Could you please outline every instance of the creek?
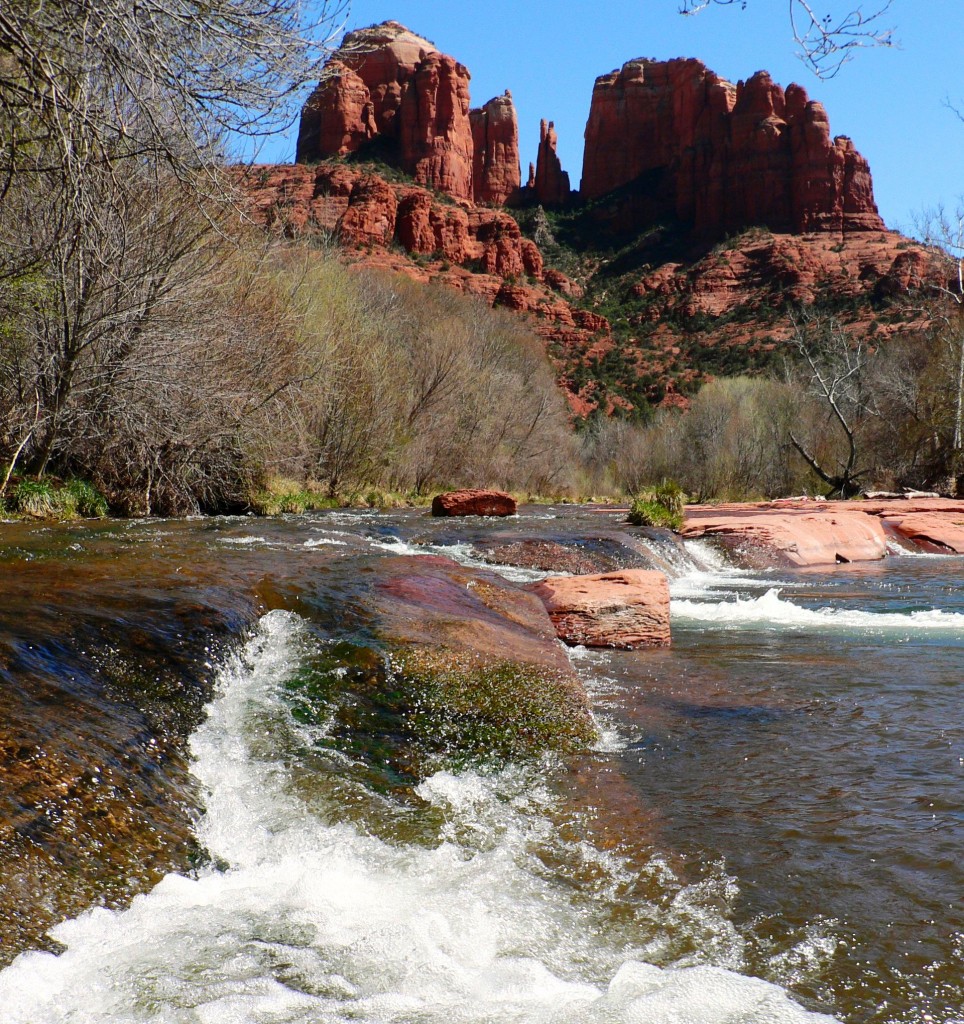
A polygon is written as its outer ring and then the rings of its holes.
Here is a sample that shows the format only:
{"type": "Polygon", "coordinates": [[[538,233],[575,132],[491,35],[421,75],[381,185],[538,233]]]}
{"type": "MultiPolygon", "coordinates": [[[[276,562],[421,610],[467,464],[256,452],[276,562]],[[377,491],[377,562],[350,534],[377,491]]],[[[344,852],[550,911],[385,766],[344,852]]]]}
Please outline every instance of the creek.
{"type": "Polygon", "coordinates": [[[0,943],[0,1023],[206,1024],[316,1022],[814,1022],[833,1018],[851,1024],[964,1023],[964,558],[899,552],[881,562],[808,570],[738,570],[708,544],[626,532],[618,516],[585,507],[535,507],[510,520],[432,520],[420,511],[322,513],[297,517],[0,526],[0,943]],[[673,646],[667,650],[568,652],[590,695],[600,737],[591,751],[514,763],[444,763],[417,778],[386,770],[379,752],[345,739],[300,683],[330,648],[366,630],[359,594],[401,554],[438,554],[524,582],[542,578],[539,570],[484,563],[484,551],[525,541],[553,542],[614,563],[656,565],[671,576],[673,646]]]}

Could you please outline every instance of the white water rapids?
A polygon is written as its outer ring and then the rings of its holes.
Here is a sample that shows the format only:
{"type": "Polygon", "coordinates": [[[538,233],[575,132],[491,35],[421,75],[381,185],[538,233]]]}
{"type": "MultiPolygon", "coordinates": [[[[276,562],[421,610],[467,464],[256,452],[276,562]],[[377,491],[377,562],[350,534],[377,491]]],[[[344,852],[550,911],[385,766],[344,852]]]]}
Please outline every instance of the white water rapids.
{"type": "MultiPolygon", "coordinates": [[[[645,1022],[651,1024],[787,1024],[830,1020],[801,1010],[780,987],[698,960],[665,969],[638,960],[643,950],[600,927],[600,920],[530,854],[533,832],[552,827],[540,808],[553,798],[513,768],[494,776],[438,774],[419,786],[419,796],[444,822],[436,843],[381,839],[331,813],[346,791],[309,801],[294,783],[289,750],[311,742],[281,698],[283,683],[297,666],[306,632],[300,619],[286,612],[267,614],[242,652],[225,666],[208,719],[192,739],[195,774],[203,790],[206,812],[198,824],[199,838],[215,864],[190,877],[172,874],[122,912],[97,909],[57,926],[50,934],[67,948],[61,955],[27,952],[0,974],[0,1020],[5,1024],[95,1024],[319,1024],[323,1022],[499,1022],[645,1022]]],[[[730,939],[723,914],[718,920],[701,919],[697,925],[724,946],[730,939]]],[[[569,852],[618,873],[599,851],[585,848],[569,852]]]]}

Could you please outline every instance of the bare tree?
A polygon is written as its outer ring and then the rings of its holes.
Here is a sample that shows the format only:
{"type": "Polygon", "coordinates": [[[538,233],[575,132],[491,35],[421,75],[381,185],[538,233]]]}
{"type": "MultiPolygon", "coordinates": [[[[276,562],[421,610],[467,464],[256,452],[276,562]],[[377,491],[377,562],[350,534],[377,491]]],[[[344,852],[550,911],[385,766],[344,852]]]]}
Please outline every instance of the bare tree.
{"type": "MultiPolygon", "coordinates": [[[[879,1],[868,11],[862,5],[839,12],[818,13],[810,0],[786,0],[791,31],[801,59],[818,77],[825,79],[833,78],[844,65],[854,57],[858,49],[872,47],[889,47],[894,45],[893,29],[883,24],[894,0],[879,1]]],[[[696,14],[712,6],[727,6],[738,5],[745,10],[750,0],[682,0],[679,10],[684,15],[696,14]]]]}
{"type": "Polygon", "coordinates": [[[818,450],[819,439],[803,439],[792,429],[788,435],[793,446],[818,477],[831,487],[831,493],[849,498],[860,491],[859,479],[868,473],[869,467],[858,468],[859,442],[862,427],[867,419],[876,414],[873,391],[867,387],[866,370],[873,355],[862,338],[851,338],[835,318],[821,318],[805,312],[792,318],[793,333],[791,343],[803,361],[810,391],[826,408],[830,425],[843,440],[842,453],[832,446],[830,455],[821,456],[818,450]]]}
{"type": "Polygon", "coordinates": [[[0,89],[9,130],[2,149],[6,170],[30,167],[38,141],[46,144],[40,166],[51,159],[50,145],[64,164],[82,147],[86,157],[98,149],[116,158],[118,140],[124,140],[126,153],[138,159],[149,153],[183,167],[195,167],[211,157],[226,132],[265,135],[287,126],[298,112],[298,91],[319,74],[342,24],[349,0],[259,0],[140,0],[135,5],[123,0],[6,0],[0,9],[0,89]]]}
{"type": "Polygon", "coordinates": [[[937,329],[945,346],[950,367],[949,392],[953,397],[953,407],[950,456],[948,462],[948,486],[957,494],[964,443],[964,208],[958,208],[952,213],[940,207],[922,218],[917,227],[921,238],[929,246],[933,265],[921,282],[923,289],[932,293],[936,300],[919,310],[937,329]]]}

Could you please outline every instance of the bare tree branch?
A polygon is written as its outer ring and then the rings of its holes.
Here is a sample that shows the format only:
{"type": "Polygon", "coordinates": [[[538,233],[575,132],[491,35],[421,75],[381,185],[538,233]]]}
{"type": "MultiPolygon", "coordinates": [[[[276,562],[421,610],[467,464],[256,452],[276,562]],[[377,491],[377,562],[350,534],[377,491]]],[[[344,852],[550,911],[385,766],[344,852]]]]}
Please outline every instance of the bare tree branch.
{"type": "MultiPolygon", "coordinates": [[[[884,21],[892,6],[894,0],[879,1],[869,12],[860,6],[838,13],[818,14],[810,0],[787,0],[789,21],[793,39],[797,46],[799,57],[818,78],[831,79],[863,48],[890,47],[895,45],[892,27],[884,27],[884,21]]],[[[682,15],[694,15],[710,7],[738,5],[745,10],[750,0],[682,0],[679,10],[682,15]]]]}

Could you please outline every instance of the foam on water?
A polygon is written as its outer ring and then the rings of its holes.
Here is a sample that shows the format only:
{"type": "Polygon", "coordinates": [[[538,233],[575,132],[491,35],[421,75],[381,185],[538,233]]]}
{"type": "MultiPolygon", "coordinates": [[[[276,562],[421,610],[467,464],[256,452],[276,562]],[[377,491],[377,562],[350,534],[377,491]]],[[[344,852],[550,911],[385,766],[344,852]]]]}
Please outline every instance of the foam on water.
{"type": "Polygon", "coordinates": [[[410,544],[398,538],[392,538],[388,540],[371,541],[373,547],[404,555],[437,555],[449,558],[466,567],[483,569],[496,573],[513,582],[535,582],[546,578],[547,572],[515,566],[490,563],[480,558],[471,544],[463,543],[444,545],[410,544]]]}
{"type": "MultiPolygon", "coordinates": [[[[242,652],[223,669],[219,696],[193,740],[194,770],[205,795],[206,812],[197,827],[215,865],[190,878],[172,874],[122,912],[94,910],[56,927],[51,934],[68,948],[61,955],[27,952],[0,975],[0,1021],[9,1024],[128,1022],[142,1024],[316,1024],[329,1021],[414,1022],[650,1022],[687,1024],[827,1021],[798,1007],[781,988],[719,966],[739,957],[726,922],[707,915],[694,888],[680,888],[666,913],[694,920],[693,932],[726,949],[685,966],[661,968],[639,961],[642,950],[612,942],[608,929],[532,855],[532,845],[553,832],[550,794],[529,779],[513,784],[513,768],[493,775],[439,773],[418,787],[418,797],[443,823],[436,842],[383,841],[350,824],[331,824],[322,802],[309,804],[293,785],[289,743],[304,742],[280,695],[307,642],[305,625],[289,612],[271,612],[242,652]]],[[[606,886],[621,885],[618,861],[585,843],[574,843],[565,855],[593,863],[606,886]]]]}
{"type": "Polygon", "coordinates": [[[780,588],[772,588],[760,597],[718,601],[672,600],[671,615],[676,624],[707,623],[724,628],[774,628],[798,630],[843,631],[865,631],[871,633],[902,633],[913,635],[934,631],[949,632],[964,639],[964,614],[934,610],[878,613],[840,607],[807,608],[782,598],[780,588]]]}
{"type": "Polygon", "coordinates": [[[720,591],[738,588],[742,590],[772,588],[777,581],[781,588],[798,587],[799,583],[758,576],[751,570],[738,568],[728,561],[726,555],[706,539],[692,539],[684,541],[686,561],[678,565],[677,575],[669,579],[670,594],[674,602],[678,599],[714,596],[720,591]]]}

